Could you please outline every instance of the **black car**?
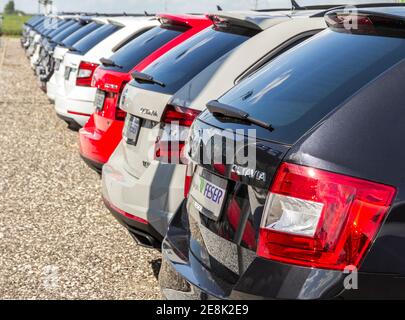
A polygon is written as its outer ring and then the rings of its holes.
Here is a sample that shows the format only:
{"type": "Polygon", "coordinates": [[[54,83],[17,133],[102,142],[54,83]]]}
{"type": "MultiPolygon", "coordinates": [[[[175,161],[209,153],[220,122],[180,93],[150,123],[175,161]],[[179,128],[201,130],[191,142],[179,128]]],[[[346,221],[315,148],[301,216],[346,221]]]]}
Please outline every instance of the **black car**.
{"type": "Polygon", "coordinates": [[[329,28],[280,56],[232,89],[218,100],[209,102],[206,109],[194,123],[189,143],[189,156],[195,168],[189,196],[173,219],[162,247],[163,259],[160,282],[163,293],[168,299],[312,299],[405,298],[405,103],[405,7],[372,7],[349,13],[344,10],[335,10],[325,15],[329,28]],[[223,146],[233,146],[234,150],[228,160],[223,146]]]}

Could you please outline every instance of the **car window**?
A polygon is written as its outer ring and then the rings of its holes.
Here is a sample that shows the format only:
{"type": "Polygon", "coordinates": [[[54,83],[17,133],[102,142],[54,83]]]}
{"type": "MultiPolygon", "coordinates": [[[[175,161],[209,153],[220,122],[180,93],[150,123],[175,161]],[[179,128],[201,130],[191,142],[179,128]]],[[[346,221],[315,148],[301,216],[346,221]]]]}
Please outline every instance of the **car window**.
{"type": "Polygon", "coordinates": [[[46,19],[43,17],[39,17],[39,18],[34,21],[34,22],[30,24],[32,26],[30,27],[35,27],[40,26],[38,25],[46,19]]]}
{"type": "Polygon", "coordinates": [[[405,58],[405,39],[390,37],[345,34],[327,30],[317,35],[280,56],[264,67],[251,77],[246,79],[232,89],[219,100],[223,103],[227,104],[247,112],[253,117],[272,124],[274,131],[268,137],[284,143],[293,143],[325,116],[364,86],[392,66],[405,58]]]}
{"type": "Polygon", "coordinates": [[[176,92],[172,99],[173,104],[185,107],[195,108],[198,106],[194,106],[190,103],[199,96],[210,81],[216,72],[221,69],[222,64],[226,62],[228,57],[235,51],[231,51],[215,61],[215,62],[211,64],[191,80],[184,85],[180,90],[176,92]]]}
{"type": "MultiPolygon", "coordinates": [[[[234,50],[226,54],[206,68],[183,87],[174,95],[172,102],[175,104],[182,106],[193,107],[190,103],[200,95],[202,91],[212,79],[212,78],[221,68],[222,64],[226,62],[228,57],[237,49],[234,50]]],[[[316,32],[312,32],[300,35],[277,48],[276,48],[264,57],[257,57],[258,61],[250,66],[248,70],[240,70],[240,75],[236,78],[232,79],[233,83],[240,82],[242,78],[244,78],[252,74],[269,62],[278,56],[312,36],[316,32]]],[[[238,66],[235,70],[240,69],[238,66]]]]}
{"type": "Polygon", "coordinates": [[[55,31],[56,28],[58,28],[61,22],[66,22],[65,20],[61,21],[60,19],[50,18],[48,17],[44,19],[39,28],[41,34],[51,33],[51,32],[55,31]]]}
{"type": "Polygon", "coordinates": [[[164,83],[165,87],[146,83],[139,83],[132,80],[131,85],[154,91],[170,94],[173,94],[181,88],[195,76],[213,62],[245,41],[253,34],[246,30],[246,32],[235,33],[228,30],[219,30],[214,27],[210,27],[203,31],[176,47],[156,61],[143,71],[152,76],[157,80],[164,83]]]}
{"type": "Polygon", "coordinates": [[[73,45],[87,35],[94,31],[98,28],[102,26],[103,25],[93,22],[92,22],[81,28],[66,38],[62,41],[62,45],[69,47],[73,46],[73,45]]]}
{"type": "Polygon", "coordinates": [[[188,29],[184,28],[173,28],[158,26],[140,35],[117,51],[110,59],[116,63],[120,67],[111,67],[103,66],[104,69],[124,72],[128,72],[134,68],[139,63],[152,53],[162,46],[175,38],[188,29]]]}
{"type": "Polygon", "coordinates": [[[68,21],[64,21],[60,22],[56,25],[55,26],[51,32],[46,35],[50,38],[56,37],[55,36],[64,31],[65,29],[66,28],[75,23],[75,21],[71,20],[66,20],[68,21]]]}
{"type": "Polygon", "coordinates": [[[62,40],[76,31],[82,27],[82,24],[79,22],[77,21],[71,25],[67,27],[62,31],[52,38],[52,41],[58,43],[62,40]]]}
{"type": "Polygon", "coordinates": [[[120,26],[112,24],[106,24],[96,30],[79,41],[74,45],[74,49],[79,53],[81,54],[85,54],[86,53],[96,45],[117,31],[123,27],[120,27],[120,26]]]}

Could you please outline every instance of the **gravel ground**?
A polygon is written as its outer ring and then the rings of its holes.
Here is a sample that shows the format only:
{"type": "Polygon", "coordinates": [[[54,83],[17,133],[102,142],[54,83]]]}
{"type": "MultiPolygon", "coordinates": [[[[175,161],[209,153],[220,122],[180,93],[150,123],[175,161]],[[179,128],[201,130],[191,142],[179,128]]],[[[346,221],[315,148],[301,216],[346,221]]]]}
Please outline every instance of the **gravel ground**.
{"type": "Polygon", "coordinates": [[[87,168],[78,155],[77,133],[69,131],[55,115],[53,107],[39,88],[17,39],[2,39],[0,49],[0,267],[0,299],[156,299],[161,298],[156,278],[160,263],[160,254],[135,245],[127,232],[120,226],[103,206],[100,196],[101,189],[99,176],[87,168]]]}

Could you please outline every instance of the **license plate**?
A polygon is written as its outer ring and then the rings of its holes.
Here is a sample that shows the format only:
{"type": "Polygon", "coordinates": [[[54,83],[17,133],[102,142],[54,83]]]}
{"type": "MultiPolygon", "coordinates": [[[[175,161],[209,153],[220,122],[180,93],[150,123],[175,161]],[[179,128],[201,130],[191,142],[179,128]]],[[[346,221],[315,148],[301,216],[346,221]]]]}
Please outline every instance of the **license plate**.
{"type": "Polygon", "coordinates": [[[190,195],[194,203],[195,208],[203,214],[214,221],[218,221],[221,215],[226,196],[227,180],[221,178],[205,170],[198,168],[195,173],[193,179],[190,191],[190,195]]]}
{"type": "Polygon", "coordinates": [[[70,75],[71,71],[71,68],[70,67],[66,67],[65,69],[65,73],[64,76],[65,80],[69,80],[70,75]]]}
{"type": "Polygon", "coordinates": [[[101,90],[97,90],[94,103],[95,109],[98,111],[102,111],[104,106],[105,96],[105,92],[101,90]]]}
{"type": "Polygon", "coordinates": [[[61,61],[62,60],[57,59],[55,62],[55,70],[58,71],[60,67],[61,61]]]}
{"type": "Polygon", "coordinates": [[[138,135],[139,135],[140,123],[141,122],[140,118],[136,117],[132,115],[128,115],[126,118],[125,124],[123,132],[123,137],[127,144],[134,145],[134,147],[137,143],[138,135]]]}

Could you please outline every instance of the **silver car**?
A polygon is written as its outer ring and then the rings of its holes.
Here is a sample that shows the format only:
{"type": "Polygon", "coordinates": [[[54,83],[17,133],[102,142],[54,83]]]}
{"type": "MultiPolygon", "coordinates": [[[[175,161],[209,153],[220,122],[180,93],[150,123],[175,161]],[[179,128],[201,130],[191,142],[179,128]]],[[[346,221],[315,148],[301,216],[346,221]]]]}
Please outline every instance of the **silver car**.
{"type": "Polygon", "coordinates": [[[120,108],[128,112],[123,139],[103,169],[103,195],[106,205],[114,215],[130,232],[139,243],[152,247],[158,247],[166,232],[168,224],[184,199],[187,188],[187,174],[182,153],[183,146],[194,118],[204,109],[207,102],[217,98],[233,87],[236,82],[247,76],[282,52],[298,44],[326,27],[323,17],[315,12],[306,13],[276,12],[269,13],[241,12],[237,13],[222,13],[212,16],[214,26],[192,38],[154,63],[141,74],[133,74],[135,80],[127,85],[122,95],[120,108]]]}

